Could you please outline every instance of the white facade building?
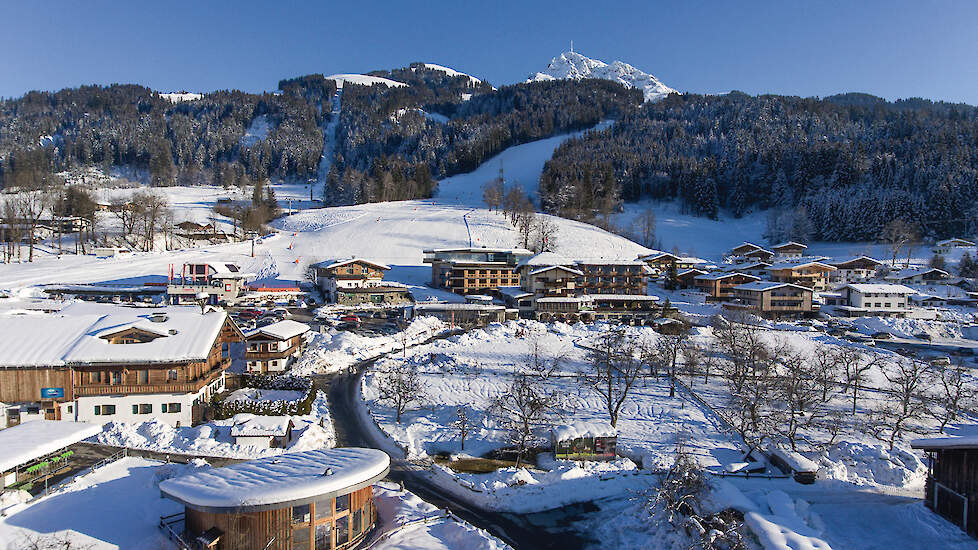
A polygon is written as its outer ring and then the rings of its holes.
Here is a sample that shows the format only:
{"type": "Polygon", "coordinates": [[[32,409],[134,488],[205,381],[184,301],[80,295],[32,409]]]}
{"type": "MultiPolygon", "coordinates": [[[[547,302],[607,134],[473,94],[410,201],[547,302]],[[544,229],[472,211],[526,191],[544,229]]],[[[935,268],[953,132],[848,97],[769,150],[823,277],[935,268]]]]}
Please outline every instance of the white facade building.
{"type": "Polygon", "coordinates": [[[837,307],[851,316],[890,316],[903,317],[910,313],[909,296],[915,294],[917,291],[903,285],[876,283],[850,283],[840,289],[843,305],[837,307]]]}

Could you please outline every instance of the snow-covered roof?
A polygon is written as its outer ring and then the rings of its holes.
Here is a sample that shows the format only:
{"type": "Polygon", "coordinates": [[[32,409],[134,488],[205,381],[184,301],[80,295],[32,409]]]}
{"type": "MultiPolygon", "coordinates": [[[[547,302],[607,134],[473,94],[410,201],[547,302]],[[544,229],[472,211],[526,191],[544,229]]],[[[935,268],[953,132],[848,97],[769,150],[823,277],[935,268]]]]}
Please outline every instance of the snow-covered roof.
{"type": "Polygon", "coordinates": [[[646,262],[654,261],[665,258],[671,258],[674,260],[678,259],[679,257],[673,254],[667,252],[663,252],[659,251],[661,252],[656,252],[645,255],[639,257],[639,260],[646,262]]]}
{"type": "Polygon", "coordinates": [[[788,241],[786,242],[780,243],[771,247],[772,249],[776,251],[783,248],[800,248],[805,249],[809,248],[805,244],[793,241],[788,241]]]}
{"type": "Polygon", "coordinates": [[[957,238],[952,238],[939,241],[935,244],[938,246],[953,246],[972,247],[976,246],[974,242],[965,239],[957,238]]]}
{"type": "Polygon", "coordinates": [[[527,292],[520,287],[516,286],[508,286],[504,287],[498,287],[497,292],[505,296],[516,299],[532,295],[532,293],[527,292]]]}
{"type": "Polygon", "coordinates": [[[592,297],[588,295],[583,295],[576,297],[549,297],[537,298],[535,302],[542,303],[579,303],[591,301],[592,297]]]}
{"type": "Polygon", "coordinates": [[[305,333],[311,330],[310,326],[293,320],[286,319],[257,329],[246,334],[247,339],[259,334],[280,340],[286,340],[305,333]]]}
{"type": "Polygon", "coordinates": [[[740,290],[757,291],[764,291],[784,287],[791,287],[811,291],[811,289],[802,286],[789,283],[766,281],[755,281],[735,286],[734,289],[740,290]]]}
{"type": "Polygon", "coordinates": [[[731,265],[722,267],[721,269],[729,271],[747,270],[754,269],[765,269],[771,265],[769,263],[757,261],[755,262],[736,264],[731,265]]]}
{"type": "Polygon", "coordinates": [[[911,447],[915,449],[937,449],[960,448],[978,448],[978,435],[970,435],[968,436],[958,436],[929,438],[915,439],[911,441],[911,447]]]}
{"type": "Polygon", "coordinates": [[[744,248],[749,249],[748,251],[762,250],[764,248],[751,242],[746,241],[736,246],[731,250],[736,251],[739,249],[744,248]]]}
{"type": "Polygon", "coordinates": [[[889,273],[886,277],[887,279],[898,280],[908,279],[920,275],[936,272],[941,274],[945,277],[949,277],[949,273],[943,270],[936,268],[914,267],[910,267],[889,273]]]}
{"type": "Polygon", "coordinates": [[[735,271],[728,272],[715,272],[698,275],[693,279],[700,280],[718,280],[736,276],[740,276],[758,280],[759,277],[752,275],[735,271]]]}
{"type": "Polygon", "coordinates": [[[277,436],[279,437],[287,435],[291,417],[287,416],[263,416],[255,415],[250,418],[234,424],[229,432],[232,437],[246,437],[277,436]]]}
{"type": "Polygon", "coordinates": [[[560,270],[575,274],[580,276],[584,275],[582,271],[560,265],[552,265],[540,268],[530,272],[529,275],[534,275],[557,269],[560,270]]]}
{"type": "Polygon", "coordinates": [[[914,295],[910,295],[909,299],[916,302],[939,301],[946,301],[947,298],[931,295],[921,294],[916,294],[914,295]]]}
{"type": "Polygon", "coordinates": [[[553,427],[553,435],[556,440],[563,441],[586,437],[612,437],[617,435],[617,429],[608,422],[595,421],[591,422],[575,422],[570,424],[553,427]]]}
{"type": "Polygon", "coordinates": [[[352,263],[359,262],[368,264],[384,270],[389,270],[392,268],[385,264],[369,260],[362,258],[354,257],[343,259],[327,260],[313,264],[312,267],[328,269],[339,267],[352,263]]]}
{"type": "Polygon", "coordinates": [[[648,267],[646,263],[638,260],[616,259],[599,258],[597,259],[578,259],[574,260],[574,264],[579,265],[619,266],[639,266],[648,267]]]}
{"type": "Polygon", "coordinates": [[[415,311],[448,311],[452,310],[461,311],[465,310],[472,311],[482,310],[486,311],[495,310],[502,310],[506,308],[501,305],[494,305],[475,303],[437,303],[435,304],[419,304],[415,306],[415,311]]]}
{"type": "Polygon", "coordinates": [[[518,268],[524,266],[558,266],[571,265],[573,262],[566,258],[552,252],[541,252],[520,261],[517,265],[518,268]]]}
{"type": "Polygon", "coordinates": [[[658,301],[660,297],[656,296],[627,294],[587,294],[593,300],[623,300],[646,301],[658,301]]]}
{"type": "Polygon", "coordinates": [[[675,276],[680,277],[681,277],[691,273],[694,273],[698,275],[702,275],[707,273],[707,272],[699,269],[691,268],[692,269],[687,269],[680,272],[675,276]]]}
{"type": "Polygon", "coordinates": [[[779,459],[783,462],[795,472],[817,472],[818,468],[818,464],[813,461],[794,451],[779,449],[774,449],[771,454],[779,459]]]}
{"type": "Polygon", "coordinates": [[[533,255],[532,251],[522,248],[495,248],[473,247],[462,247],[460,248],[449,248],[427,249],[423,250],[423,253],[442,253],[461,252],[465,253],[470,252],[475,253],[480,252],[503,253],[510,253],[520,255],[533,255]]]}
{"type": "Polygon", "coordinates": [[[833,270],[837,269],[833,266],[818,260],[808,260],[804,261],[788,261],[776,262],[767,267],[768,270],[777,270],[792,269],[816,266],[822,267],[828,270],[833,270]]]}
{"type": "Polygon", "coordinates": [[[850,283],[841,288],[849,288],[860,293],[881,293],[904,294],[916,294],[917,291],[906,286],[897,284],[873,283],[850,283]]]}
{"type": "Polygon", "coordinates": [[[834,260],[825,262],[840,269],[847,264],[859,262],[868,262],[877,265],[882,265],[883,262],[867,256],[862,255],[860,256],[852,257],[839,260],[834,260]]]}
{"type": "Polygon", "coordinates": [[[47,420],[37,420],[23,423],[0,431],[0,472],[5,472],[23,464],[42,457],[99,433],[103,429],[100,425],[78,422],[47,420]]]}
{"type": "Polygon", "coordinates": [[[100,363],[157,363],[194,361],[206,359],[227,318],[224,310],[212,310],[202,315],[198,307],[132,308],[113,305],[77,302],[51,315],[0,317],[0,334],[4,335],[5,345],[0,351],[0,367],[32,367],[100,363]],[[148,343],[113,344],[103,337],[132,328],[159,336],[148,343]]]}
{"type": "Polygon", "coordinates": [[[186,475],[162,481],[158,486],[164,495],[193,509],[214,512],[236,512],[269,510],[304,504],[345,494],[369,485],[383,478],[389,470],[390,457],[381,450],[361,448],[340,448],[336,449],[322,449],[286,454],[253,460],[220,468],[208,468],[186,475]]]}

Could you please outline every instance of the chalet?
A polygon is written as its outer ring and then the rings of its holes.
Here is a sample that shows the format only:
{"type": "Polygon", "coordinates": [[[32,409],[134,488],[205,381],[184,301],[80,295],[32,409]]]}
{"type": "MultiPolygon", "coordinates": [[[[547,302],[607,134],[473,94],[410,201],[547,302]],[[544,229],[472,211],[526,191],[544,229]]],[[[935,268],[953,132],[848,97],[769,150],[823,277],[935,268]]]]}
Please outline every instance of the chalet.
{"type": "Polygon", "coordinates": [[[922,308],[940,308],[948,305],[948,298],[924,294],[913,294],[909,296],[909,305],[922,308]]]}
{"type": "Polygon", "coordinates": [[[580,296],[556,296],[536,298],[535,316],[538,321],[560,321],[575,322],[581,320],[592,320],[593,301],[590,295],[580,296]]]}
{"type": "Polygon", "coordinates": [[[577,422],[570,424],[556,427],[551,430],[551,441],[554,452],[554,457],[559,460],[572,460],[607,461],[616,459],[616,448],[617,430],[607,422],[577,422]]]}
{"type": "Polygon", "coordinates": [[[839,289],[842,305],[837,308],[850,316],[904,317],[910,313],[909,297],[917,292],[906,286],[895,284],[869,283],[850,283],[839,289]]]}
{"type": "Polygon", "coordinates": [[[242,272],[236,264],[230,263],[209,262],[205,263],[188,263],[183,265],[178,278],[172,269],[168,279],[167,296],[172,304],[188,303],[194,303],[206,294],[208,303],[214,304],[227,303],[233,303],[245,292],[247,280],[254,278],[254,274],[242,272]]]}
{"type": "Polygon", "coordinates": [[[587,294],[580,296],[585,307],[579,317],[581,321],[602,320],[616,320],[626,324],[642,324],[658,314],[660,308],[658,307],[659,297],[646,295],[622,294],[587,294]]]}
{"type": "Polygon", "coordinates": [[[891,282],[902,284],[922,284],[937,283],[945,280],[950,277],[949,273],[941,269],[925,267],[910,267],[887,274],[884,279],[891,282]]]}
{"type": "Polygon", "coordinates": [[[742,263],[722,266],[717,271],[733,272],[737,272],[756,276],[762,278],[767,276],[767,268],[772,264],[765,262],[746,262],[742,263]]]}
{"type": "Polygon", "coordinates": [[[825,261],[825,263],[835,268],[834,271],[829,272],[829,283],[835,285],[864,282],[875,277],[878,269],[884,264],[882,262],[867,256],[859,256],[851,258],[835,261],[825,261]]]}
{"type": "Polygon", "coordinates": [[[236,445],[249,446],[261,448],[286,448],[293,440],[294,424],[290,416],[256,416],[248,415],[246,419],[237,422],[231,427],[230,434],[236,445]]]}
{"type": "Polygon", "coordinates": [[[836,269],[832,266],[817,260],[797,260],[774,263],[767,267],[767,272],[770,280],[777,282],[784,282],[807,287],[815,291],[823,291],[828,289],[829,274],[836,269]]]}
{"type": "Polygon", "coordinates": [[[647,291],[649,277],[652,272],[651,268],[644,262],[633,260],[578,260],[571,266],[582,272],[579,282],[580,288],[586,293],[645,295],[647,291]]]}
{"type": "Polygon", "coordinates": [[[925,451],[929,457],[928,475],[925,486],[924,505],[961,528],[971,536],[978,537],[978,513],[974,513],[978,503],[978,438],[972,435],[962,437],[943,437],[911,440],[911,447],[925,451]]]}
{"type": "Polygon", "coordinates": [[[695,277],[707,273],[707,271],[696,269],[687,269],[676,274],[676,281],[680,289],[689,289],[695,287],[695,277]]]}
{"type": "Polygon", "coordinates": [[[959,238],[953,238],[944,240],[938,241],[933,248],[933,252],[939,254],[946,254],[958,248],[973,248],[977,246],[975,242],[959,238]]]}
{"type": "Polygon", "coordinates": [[[466,303],[426,303],[414,305],[411,309],[414,316],[433,316],[454,326],[471,326],[480,327],[496,322],[500,323],[506,321],[506,307],[501,305],[490,305],[466,303]]]}
{"type": "Polygon", "coordinates": [[[224,373],[231,363],[230,345],[244,337],[223,310],[212,310],[202,313],[199,308],[171,307],[148,309],[88,303],[75,303],[54,314],[30,316],[0,316],[0,334],[4,334],[6,345],[0,356],[0,400],[27,411],[35,410],[52,420],[74,420],[101,423],[112,421],[140,421],[157,418],[170,424],[189,425],[202,419],[204,408],[212,396],[224,390],[224,373]]]}
{"type": "Polygon", "coordinates": [[[811,289],[803,286],[788,283],[768,281],[755,281],[734,287],[734,297],[732,301],[724,303],[724,307],[732,309],[744,309],[772,316],[806,314],[813,312],[813,293],[811,289]]]}
{"type": "Polygon", "coordinates": [[[327,301],[347,305],[359,305],[365,303],[373,303],[379,305],[405,303],[410,303],[410,295],[405,288],[383,283],[384,273],[392,269],[387,265],[361,258],[349,258],[337,260],[329,260],[311,265],[315,283],[323,293],[327,301]]]}
{"type": "Polygon", "coordinates": [[[480,248],[459,248],[455,249],[432,249],[424,251],[423,262],[432,265],[431,286],[438,288],[444,288],[456,293],[463,295],[494,290],[500,287],[519,285],[519,277],[515,270],[520,261],[531,256],[532,252],[524,249],[480,248]]]}
{"type": "Polygon", "coordinates": [[[535,267],[525,266],[520,268],[521,280],[521,288],[525,291],[533,294],[535,298],[550,297],[563,297],[576,296],[582,294],[582,290],[578,285],[578,280],[583,277],[583,272],[572,268],[559,265],[544,267],[535,267]]]}
{"type": "Polygon", "coordinates": [[[800,258],[804,255],[807,248],[807,245],[793,241],[787,242],[772,246],[771,249],[777,258],[783,259],[800,258]]]}
{"type": "Polygon", "coordinates": [[[665,272],[673,265],[677,271],[682,271],[690,269],[706,269],[710,264],[705,260],[700,258],[688,256],[679,256],[664,252],[660,252],[639,257],[639,261],[646,263],[655,273],[661,274],[665,272]]]}
{"type": "Polygon", "coordinates": [[[184,513],[162,519],[160,525],[167,535],[178,539],[180,548],[205,548],[214,550],[311,550],[323,548],[343,550],[358,546],[372,534],[377,516],[372,497],[372,486],[389,473],[390,457],[381,450],[348,447],[289,453],[244,462],[220,468],[197,469],[191,473],[159,482],[161,495],[184,505],[184,513]]]}
{"type": "Polygon", "coordinates": [[[730,256],[734,263],[766,262],[771,262],[775,253],[752,243],[746,242],[732,249],[730,256]]]}
{"type": "Polygon", "coordinates": [[[304,348],[311,329],[308,325],[291,320],[283,320],[257,329],[245,335],[246,350],[245,355],[246,369],[253,373],[283,372],[289,368],[292,362],[300,356],[304,348]]]}
{"type": "Polygon", "coordinates": [[[756,276],[738,272],[714,272],[696,276],[693,280],[695,287],[708,295],[708,300],[723,301],[734,297],[734,287],[747,283],[760,280],[760,278],[756,276]]]}

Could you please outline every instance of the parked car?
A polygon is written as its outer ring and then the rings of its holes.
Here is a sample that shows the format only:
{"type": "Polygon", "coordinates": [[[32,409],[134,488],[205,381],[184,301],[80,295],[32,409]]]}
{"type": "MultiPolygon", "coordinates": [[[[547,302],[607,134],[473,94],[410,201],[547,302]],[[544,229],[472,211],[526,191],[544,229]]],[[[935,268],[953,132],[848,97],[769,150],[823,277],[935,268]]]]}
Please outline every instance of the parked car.
{"type": "Polygon", "coordinates": [[[892,339],[893,337],[894,336],[890,333],[886,332],[877,332],[872,335],[872,338],[877,339],[892,339]]]}
{"type": "Polygon", "coordinates": [[[252,320],[258,316],[250,311],[240,311],[236,313],[236,318],[242,320],[252,320]]]}
{"type": "Polygon", "coordinates": [[[872,338],[863,334],[858,333],[854,332],[846,332],[843,337],[847,340],[855,342],[868,342],[872,340],[872,338]]]}
{"type": "Polygon", "coordinates": [[[279,316],[283,318],[287,317],[291,315],[286,308],[278,307],[270,310],[269,314],[279,316]]]}
{"type": "Polygon", "coordinates": [[[951,362],[950,357],[946,356],[941,356],[932,359],[929,361],[931,365],[940,366],[950,366],[951,362]]]}
{"type": "Polygon", "coordinates": [[[913,335],[914,337],[922,340],[931,341],[932,339],[931,335],[928,335],[930,334],[924,332],[920,332],[913,335]]]}
{"type": "Polygon", "coordinates": [[[274,318],[265,317],[257,321],[256,326],[258,328],[264,327],[278,322],[278,320],[274,318]]]}
{"type": "Polygon", "coordinates": [[[346,315],[340,318],[340,320],[344,322],[350,323],[354,323],[358,324],[362,321],[361,320],[357,315],[346,315]]]}

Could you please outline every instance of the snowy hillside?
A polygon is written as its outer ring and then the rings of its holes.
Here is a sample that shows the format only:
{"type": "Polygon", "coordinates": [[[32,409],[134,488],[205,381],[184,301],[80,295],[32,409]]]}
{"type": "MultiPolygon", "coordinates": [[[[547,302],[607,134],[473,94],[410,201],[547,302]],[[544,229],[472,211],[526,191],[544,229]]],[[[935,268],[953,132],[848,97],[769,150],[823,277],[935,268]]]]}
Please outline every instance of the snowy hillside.
{"type": "Polygon", "coordinates": [[[422,63],[422,65],[425,69],[439,71],[443,72],[452,77],[461,76],[467,77],[471,83],[478,84],[482,82],[480,79],[470,75],[445,66],[429,63],[422,63]]]}
{"type": "Polygon", "coordinates": [[[358,74],[335,74],[325,77],[326,80],[334,80],[338,88],[342,88],[345,82],[362,85],[371,86],[378,84],[383,84],[390,87],[404,87],[408,84],[380,77],[358,74]]]}
{"type": "Polygon", "coordinates": [[[161,98],[168,100],[172,103],[179,103],[185,101],[194,101],[202,98],[204,94],[198,93],[191,93],[183,92],[181,93],[161,93],[159,94],[161,98]]]}
{"type": "Polygon", "coordinates": [[[645,101],[657,101],[676,91],[662,83],[654,76],[644,72],[626,63],[617,60],[609,64],[596,59],[592,59],[575,52],[564,52],[560,56],[553,58],[545,71],[536,73],[529,78],[528,82],[562,79],[569,79],[580,80],[589,78],[611,80],[620,83],[629,88],[643,89],[645,101]]]}

